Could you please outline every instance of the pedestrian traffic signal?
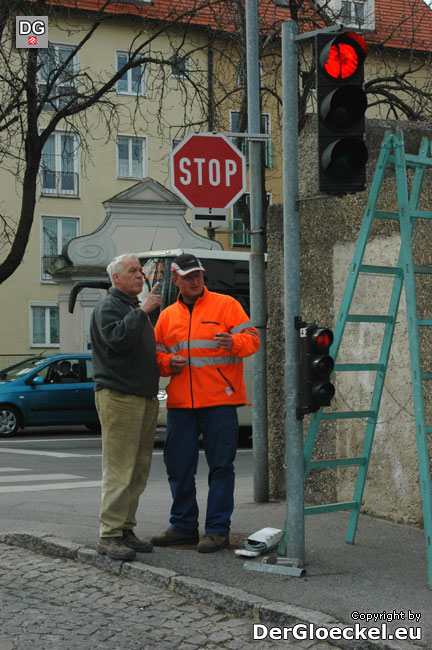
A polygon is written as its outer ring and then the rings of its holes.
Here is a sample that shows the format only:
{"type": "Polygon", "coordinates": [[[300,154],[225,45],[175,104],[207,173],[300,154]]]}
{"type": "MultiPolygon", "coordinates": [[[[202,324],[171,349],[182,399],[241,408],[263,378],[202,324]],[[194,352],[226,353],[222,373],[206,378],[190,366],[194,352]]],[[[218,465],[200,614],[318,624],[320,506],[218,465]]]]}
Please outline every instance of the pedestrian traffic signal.
{"type": "Polygon", "coordinates": [[[364,79],[364,62],[367,51],[365,40],[358,34],[351,31],[337,35],[325,33],[317,34],[315,40],[317,108],[318,130],[319,179],[319,190],[329,194],[340,195],[361,191],[365,189],[368,152],[364,141],[365,123],[365,114],[367,107],[366,94],[363,89],[364,79]]]}
{"type": "Polygon", "coordinates": [[[336,390],[329,379],[334,367],[334,359],[328,354],[333,341],[333,334],[330,329],[318,327],[315,323],[308,323],[302,322],[299,328],[300,334],[300,404],[298,410],[298,414],[300,418],[307,413],[313,413],[323,406],[329,406],[336,390]]]}

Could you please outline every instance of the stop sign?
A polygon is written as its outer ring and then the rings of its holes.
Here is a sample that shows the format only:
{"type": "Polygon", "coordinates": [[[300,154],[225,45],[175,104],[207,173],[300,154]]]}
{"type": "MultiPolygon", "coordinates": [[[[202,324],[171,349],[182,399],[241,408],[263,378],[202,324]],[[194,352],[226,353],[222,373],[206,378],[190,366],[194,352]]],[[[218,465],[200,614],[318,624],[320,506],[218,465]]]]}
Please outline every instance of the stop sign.
{"type": "Polygon", "coordinates": [[[171,153],[171,185],[175,192],[192,208],[208,208],[225,209],[230,207],[246,190],[246,161],[244,156],[224,135],[208,133],[189,134],[171,153]]]}

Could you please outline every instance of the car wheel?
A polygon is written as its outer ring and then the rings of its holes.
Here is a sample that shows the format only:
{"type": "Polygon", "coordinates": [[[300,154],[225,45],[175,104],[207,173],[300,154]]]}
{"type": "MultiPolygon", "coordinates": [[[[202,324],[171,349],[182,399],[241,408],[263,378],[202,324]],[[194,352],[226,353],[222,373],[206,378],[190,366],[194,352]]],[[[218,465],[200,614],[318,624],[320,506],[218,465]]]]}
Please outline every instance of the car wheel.
{"type": "Polygon", "coordinates": [[[16,434],[20,426],[20,414],[18,410],[13,407],[9,406],[0,406],[0,437],[8,437],[12,436],[16,434]]]}

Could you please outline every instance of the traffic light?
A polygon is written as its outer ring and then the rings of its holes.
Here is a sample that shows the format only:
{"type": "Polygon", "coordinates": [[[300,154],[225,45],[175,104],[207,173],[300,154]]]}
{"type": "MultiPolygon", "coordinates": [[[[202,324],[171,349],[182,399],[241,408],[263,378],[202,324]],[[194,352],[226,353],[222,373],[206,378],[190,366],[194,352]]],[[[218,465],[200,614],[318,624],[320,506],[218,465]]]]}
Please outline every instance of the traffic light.
{"type": "Polygon", "coordinates": [[[334,367],[334,360],[329,354],[329,350],[333,341],[333,334],[330,329],[319,327],[314,323],[301,322],[298,328],[300,332],[300,404],[296,413],[300,419],[307,413],[313,413],[323,406],[329,406],[336,390],[329,379],[334,367]]]}
{"type": "Polygon", "coordinates": [[[319,173],[319,190],[328,194],[339,195],[361,191],[365,189],[368,152],[364,141],[365,123],[365,114],[367,107],[366,94],[363,89],[364,77],[364,62],[367,51],[365,41],[358,33],[346,32],[338,35],[323,33],[316,34],[315,47],[318,137],[319,173]]]}

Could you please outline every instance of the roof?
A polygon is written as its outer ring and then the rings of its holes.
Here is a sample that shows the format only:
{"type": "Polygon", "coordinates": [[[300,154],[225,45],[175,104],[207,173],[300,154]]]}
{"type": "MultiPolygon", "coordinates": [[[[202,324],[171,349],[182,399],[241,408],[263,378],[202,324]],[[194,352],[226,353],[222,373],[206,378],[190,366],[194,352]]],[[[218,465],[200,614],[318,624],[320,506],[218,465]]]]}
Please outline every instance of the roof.
{"type": "Polygon", "coordinates": [[[374,42],[381,42],[387,47],[432,52],[432,7],[422,0],[375,0],[375,34],[368,35],[365,39],[374,42]]]}
{"type": "Polygon", "coordinates": [[[147,258],[164,257],[173,258],[179,255],[186,253],[198,256],[201,259],[209,259],[231,261],[250,261],[250,253],[246,252],[214,250],[195,248],[177,248],[175,249],[168,249],[156,251],[144,251],[136,254],[142,259],[147,258]]]}
{"type": "MultiPolygon", "coordinates": [[[[217,0],[120,0],[109,2],[105,0],[51,0],[52,4],[89,11],[98,11],[108,4],[104,9],[105,13],[134,15],[164,22],[181,22],[208,27],[214,30],[236,33],[240,26],[234,2],[232,11],[229,10],[230,4],[217,0]]],[[[375,0],[375,31],[365,36],[367,41],[373,43],[383,43],[386,47],[431,52],[432,48],[432,7],[423,0],[375,0]]],[[[274,0],[258,0],[258,10],[261,33],[279,33],[282,22],[288,20],[290,15],[288,6],[278,6],[274,0]]],[[[317,17],[313,10],[313,5],[306,0],[300,10],[301,14],[299,24],[300,31],[305,32],[316,28],[317,17]]]]}
{"type": "MultiPolygon", "coordinates": [[[[67,7],[90,11],[97,11],[108,5],[104,10],[106,13],[136,15],[165,22],[185,22],[207,27],[218,30],[232,32],[237,31],[238,18],[234,3],[232,12],[227,4],[218,0],[120,0],[109,2],[105,0],[51,0],[51,3],[67,7]]],[[[259,17],[261,25],[274,28],[276,22],[280,29],[280,23],[288,18],[288,13],[286,9],[278,7],[273,0],[258,0],[259,17]]]]}

